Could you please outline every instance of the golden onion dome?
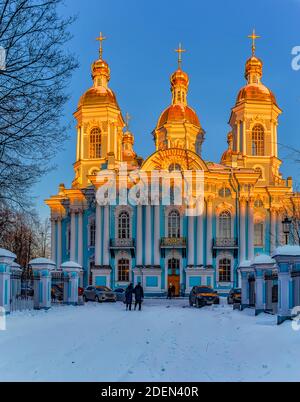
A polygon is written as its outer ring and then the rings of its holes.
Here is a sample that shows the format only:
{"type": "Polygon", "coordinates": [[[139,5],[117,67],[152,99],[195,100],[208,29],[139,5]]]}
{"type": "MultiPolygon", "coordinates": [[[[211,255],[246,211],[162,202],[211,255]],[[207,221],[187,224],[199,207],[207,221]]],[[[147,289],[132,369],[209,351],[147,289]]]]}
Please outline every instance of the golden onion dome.
{"type": "Polygon", "coordinates": [[[261,80],[263,73],[263,61],[254,55],[246,61],[245,72],[245,77],[247,81],[247,85],[246,85],[239,91],[236,102],[237,104],[241,102],[248,101],[252,101],[256,102],[259,101],[270,102],[277,105],[276,98],[272,91],[264,85],[262,84],[261,80]]]}
{"type": "Polygon", "coordinates": [[[185,121],[194,125],[198,127],[201,127],[200,122],[196,113],[192,108],[186,105],[178,104],[173,104],[166,109],[164,111],[161,115],[158,122],[157,128],[159,128],[170,122],[185,122],[185,121]]]}
{"type": "Polygon", "coordinates": [[[177,71],[176,71],[172,74],[170,79],[172,88],[173,88],[176,86],[183,86],[188,87],[189,83],[189,79],[188,74],[181,70],[181,68],[178,68],[177,71]]]}
{"type": "Polygon", "coordinates": [[[99,86],[101,87],[93,87],[91,88],[82,95],[79,102],[78,107],[82,106],[95,105],[101,105],[110,104],[118,108],[119,108],[114,92],[111,89],[103,87],[99,86]]]}
{"type": "Polygon", "coordinates": [[[262,84],[261,83],[259,84],[249,84],[242,88],[239,92],[237,99],[237,103],[245,101],[266,101],[271,102],[275,104],[277,104],[276,98],[272,91],[268,88],[262,84]]]}

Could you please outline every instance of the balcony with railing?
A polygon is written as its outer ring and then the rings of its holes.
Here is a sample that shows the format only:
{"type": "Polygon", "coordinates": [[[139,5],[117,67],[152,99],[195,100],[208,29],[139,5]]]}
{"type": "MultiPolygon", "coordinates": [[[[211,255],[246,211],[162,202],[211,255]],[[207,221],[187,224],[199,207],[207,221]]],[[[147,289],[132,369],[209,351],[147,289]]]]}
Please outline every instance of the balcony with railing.
{"type": "Polygon", "coordinates": [[[216,238],[214,239],[213,240],[213,244],[212,249],[213,247],[213,253],[215,257],[217,252],[219,250],[230,250],[234,251],[234,256],[236,257],[238,253],[238,239],[234,238],[216,238]]]}
{"type": "Polygon", "coordinates": [[[126,250],[131,252],[132,257],[135,257],[135,240],[133,239],[120,239],[116,238],[118,239],[111,239],[110,242],[110,249],[112,257],[113,257],[115,256],[115,252],[121,250],[126,250]]]}
{"type": "Polygon", "coordinates": [[[161,238],[161,248],[180,248],[178,249],[186,248],[187,244],[186,238],[182,237],[176,238],[168,237],[164,237],[166,238],[161,238]]]}

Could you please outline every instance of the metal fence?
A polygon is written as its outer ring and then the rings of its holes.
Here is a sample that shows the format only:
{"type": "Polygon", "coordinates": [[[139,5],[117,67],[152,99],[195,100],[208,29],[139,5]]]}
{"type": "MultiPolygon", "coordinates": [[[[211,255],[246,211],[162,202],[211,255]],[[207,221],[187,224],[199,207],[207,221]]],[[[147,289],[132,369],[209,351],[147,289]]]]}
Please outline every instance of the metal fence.
{"type": "Polygon", "coordinates": [[[11,287],[10,292],[10,310],[11,312],[28,310],[32,310],[34,307],[34,295],[35,281],[40,279],[34,279],[33,275],[31,271],[27,269],[23,271],[21,270],[13,271],[11,275],[11,279],[10,283],[11,287]]]}
{"type": "Polygon", "coordinates": [[[68,278],[65,277],[63,272],[61,271],[55,271],[51,273],[52,278],[51,291],[51,303],[54,304],[63,304],[64,298],[64,294],[65,284],[67,280],[68,282],[68,278]]]}

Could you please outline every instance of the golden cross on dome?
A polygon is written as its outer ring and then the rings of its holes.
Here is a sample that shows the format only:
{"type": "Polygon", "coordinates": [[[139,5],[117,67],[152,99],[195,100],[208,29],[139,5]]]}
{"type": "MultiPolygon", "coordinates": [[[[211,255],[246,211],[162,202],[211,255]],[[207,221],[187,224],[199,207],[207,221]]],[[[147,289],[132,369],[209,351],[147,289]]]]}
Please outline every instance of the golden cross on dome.
{"type": "Polygon", "coordinates": [[[258,39],[261,37],[257,35],[256,34],[255,29],[253,29],[253,31],[252,35],[249,35],[248,38],[252,39],[252,56],[256,55],[255,54],[256,46],[256,39],[258,39]]]}
{"type": "Polygon", "coordinates": [[[126,126],[127,131],[129,131],[129,123],[131,119],[131,117],[127,111],[125,118],[126,126]]]}
{"type": "Polygon", "coordinates": [[[184,53],[187,51],[184,49],[182,49],[182,47],[181,43],[179,43],[179,47],[178,49],[174,49],[176,50],[174,51],[178,53],[178,65],[179,69],[181,69],[182,63],[182,53],[184,53]]]}
{"type": "Polygon", "coordinates": [[[102,60],[103,50],[103,41],[107,39],[107,38],[102,35],[102,32],[100,32],[100,36],[95,39],[100,42],[99,54],[100,60],[102,60]]]}

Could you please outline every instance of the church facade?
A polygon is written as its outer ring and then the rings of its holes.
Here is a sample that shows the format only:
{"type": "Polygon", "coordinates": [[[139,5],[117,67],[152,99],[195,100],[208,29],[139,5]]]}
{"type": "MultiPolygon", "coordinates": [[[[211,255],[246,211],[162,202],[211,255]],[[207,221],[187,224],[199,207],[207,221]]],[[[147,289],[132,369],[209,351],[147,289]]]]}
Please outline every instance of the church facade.
{"type": "Polygon", "coordinates": [[[272,91],[262,83],[263,63],[255,54],[255,45],[245,67],[245,85],[239,92],[229,120],[228,148],[218,163],[208,161],[202,153],[205,132],[196,113],[188,104],[189,75],[182,69],[181,55],[183,51],[179,46],[178,68],[171,76],[171,104],[161,113],[153,133],[155,148],[150,156],[144,160],[134,152],[134,137],[124,119],[115,94],[109,86],[110,68],[103,58],[101,34],[99,59],[92,64],[93,86],[81,97],[74,115],[77,122],[77,148],[74,166],[75,175],[71,188],[60,185],[57,194],[46,200],[51,212],[51,241],[52,259],[59,268],[65,261],[74,261],[83,267],[81,283],[84,287],[90,284],[114,288],[127,286],[130,282],[143,284],[146,295],[164,296],[170,284],[175,286],[177,295],[187,295],[194,285],[209,285],[225,296],[232,287],[240,286],[239,266],[244,266],[259,253],[270,254],[285,241],[282,231],[282,221],[298,199],[293,192],[291,177],[285,180],[280,172],[281,161],[278,156],[277,137],[278,119],[282,112],[272,91]],[[198,213],[189,215],[187,203],[175,201],[177,180],[184,172],[190,172],[192,196],[200,179],[202,192],[194,199],[202,205],[198,213]],[[170,190],[169,203],[162,203],[162,179],[169,178],[170,190]],[[119,186],[110,194],[110,172],[119,186]],[[124,202],[124,192],[128,198],[136,188],[134,202],[124,202]],[[120,171],[126,166],[126,175],[120,176],[120,171]],[[157,190],[154,197],[153,175],[157,190]],[[113,203],[108,195],[113,193],[113,203]],[[158,178],[152,172],[160,172],[158,178]],[[153,181],[145,183],[150,176],[153,181]]]}

